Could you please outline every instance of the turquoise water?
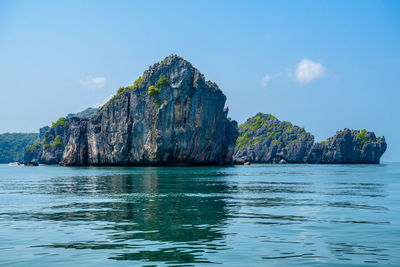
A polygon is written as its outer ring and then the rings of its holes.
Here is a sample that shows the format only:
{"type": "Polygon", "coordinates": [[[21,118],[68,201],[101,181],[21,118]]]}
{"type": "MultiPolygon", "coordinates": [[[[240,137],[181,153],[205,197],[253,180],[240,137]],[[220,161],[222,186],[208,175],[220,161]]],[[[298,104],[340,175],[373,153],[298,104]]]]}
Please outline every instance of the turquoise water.
{"type": "Polygon", "coordinates": [[[363,266],[400,265],[400,163],[375,165],[259,165],[227,167],[133,168],[71,168],[55,166],[25,167],[12,167],[0,164],[0,265],[13,266],[126,266],[327,266],[363,266]]]}

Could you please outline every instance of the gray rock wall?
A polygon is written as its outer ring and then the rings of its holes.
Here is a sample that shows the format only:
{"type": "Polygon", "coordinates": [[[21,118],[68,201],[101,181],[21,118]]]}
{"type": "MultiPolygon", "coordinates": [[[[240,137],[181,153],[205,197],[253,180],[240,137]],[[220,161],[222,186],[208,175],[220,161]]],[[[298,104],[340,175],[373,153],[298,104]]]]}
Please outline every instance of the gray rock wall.
{"type": "Polygon", "coordinates": [[[283,160],[289,163],[297,163],[304,162],[307,154],[314,142],[314,136],[304,130],[303,128],[293,125],[289,122],[281,121],[269,114],[258,113],[257,115],[249,119],[243,124],[239,126],[239,131],[240,135],[234,153],[234,157],[235,161],[240,162],[267,163],[277,163],[283,160]]]}
{"type": "Polygon", "coordinates": [[[373,132],[344,129],[343,131],[339,131],[332,137],[323,142],[314,144],[308,154],[306,160],[307,163],[358,163],[379,164],[380,159],[387,147],[384,137],[378,139],[373,132]]]}
{"type": "MultiPolygon", "coordinates": [[[[175,55],[167,57],[163,62],[152,65],[136,82],[134,86],[119,89],[117,94],[104,105],[99,112],[87,118],[72,117],[68,119],[68,125],[63,133],[64,147],[60,150],[51,148],[46,150],[42,144],[39,154],[39,162],[44,163],[58,163],[77,166],[88,165],[186,165],[231,164],[233,151],[238,134],[237,129],[237,123],[227,118],[228,109],[224,109],[226,100],[225,96],[215,83],[205,81],[204,76],[187,61],[175,55]]],[[[52,137],[59,134],[56,129],[51,128],[49,132],[52,137]]]]}
{"type": "Polygon", "coordinates": [[[338,164],[345,163],[352,163],[356,164],[361,163],[378,164],[387,147],[384,137],[376,137],[374,133],[365,130],[359,131],[346,129],[339,131],[332,137],[321,143],[314,143],[314,137],[303,129],[288,122],[280,121],[270,114],[266,114],[258,113],[257,115],[249,119],[243,124],[239,126],[239,137],[234,153],[234,160],[239,163],[245,162],[260,163],[276,163],[280,162],[297,163],[321,163],[325,164],[334,163],[338,164]]]}

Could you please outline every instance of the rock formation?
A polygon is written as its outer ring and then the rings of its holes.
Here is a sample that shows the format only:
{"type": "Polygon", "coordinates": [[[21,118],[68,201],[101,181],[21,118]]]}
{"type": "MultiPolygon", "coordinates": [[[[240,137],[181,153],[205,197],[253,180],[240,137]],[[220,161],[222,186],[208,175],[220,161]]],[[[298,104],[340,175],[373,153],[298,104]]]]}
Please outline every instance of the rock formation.
{"type": "Polygon", "coordinates": [[[121,87],[113,97],[96,113],[88,117],[81,118],[74,116],[67,119],[62,118],[51,126],[40,142],[26,149],[25,161],[31,161],[36,158],[40,163],[58,163],[71,166],[102,165],[219,165],[232,163],[232,154],[238,134],[237,129],[237,123],[227,118],[228,108],[224,109],[226,98],[216,84],[205,80],[203,75],[187,61],[173,54],[161,62],[153,65],[140,77],[135,82],[133,86],[121,87]]]}
{"type": "Polygon", "coordinates": [[[24,163],[35,162],[39,162],[43,164],[58,164],[62,159],[64,148],[68,139],[69,135],[68,122],[65,118],[61,118],[50,127],[46,126],[41,128],[39,132],[40,141],[36,143],[31,146],[25,148],[24,159],[24,163]]]}
{"type": "Polygon", "coordinates": [[[384,137],[376,137],[373,132],[367,132],[365,129],[361,131],[345,129],[342,131],[338,131],[335,135],[320,143],[314,144],[308,154],[306,160],[307,163],[362,163],[368,163],[379,164],[380,157],[383,155],[387,147],[384,137]]]}
{"type": "Polygon", "coordinates": [[[314,142],[314,136],[297,126],[293,126],[290,122],[280,121],[271,114],[266,114],[258,113],[257,115],[249,119],[244,123],[239,126],[239,136],[237,140],[237,145],[234,154],[234,159],[238,162],[267,163],[278,163],[283,160],[289,163],[296,163],[305,162],[307,154],[314,142]]]}
{"type": "Polygon", "coordinates": [[[302,128],[293,125],[289,122],[280,121],[270,114],[265,114],[259,113],[239,126],[239,135],[234,153],[234,160],[239,163],[245,162],[262,163],[351,163],[371,163],[378,164],[381,157],[385,151],[387,146],[384,137],[376,137],[374,133],[364,130],[360,131],[345,129],[336,133],[333,137],[329,138],[325,141],[314,144],[314,137],[302,128]]]}

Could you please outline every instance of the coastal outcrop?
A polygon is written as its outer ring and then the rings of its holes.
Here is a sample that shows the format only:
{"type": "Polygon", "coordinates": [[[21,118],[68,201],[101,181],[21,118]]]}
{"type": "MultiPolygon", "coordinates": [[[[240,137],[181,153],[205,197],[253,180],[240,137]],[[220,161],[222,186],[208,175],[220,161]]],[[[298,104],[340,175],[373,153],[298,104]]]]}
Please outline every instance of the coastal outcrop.
{"type": "Polygon", "coordinates": [[[307,132],[303,128],[293,125],[289,122],[279,120],[271,114],[258,113],[257,115],[249,119],[238,127],[239,131],[239,135],[234,153],[234,158],[236,162],[269,163],[280,163],[278,162],[296,163],[305,162],[308,153],[314,142],[314,136],[307,132]]]}
{"type": "Polygon", "coordinates": [[[37,142],[32,145],[25,148],[24,159],[25,163],[35,162],[39,162],[43,164],[58,164],[62,159],[64,148],[68,140],[69,134],[69,128],[68,130],[69,121],[64,118],[60,118],[50,127],[46,126],[39,129],[39,142],[37,142]]]}
{"type": "Polygon", "coordinates": [[[229,111],[225,107],[226,97],[216,84],[205,80],[204,76],[186,60],[175,55],[171,55],[159,63],[154,64],[137,79],[132,86],[119,88],[116,94],[98,111],[87,117],[70,116],[69,118],[61,118],[48,129],[40,142],[26,149],[25,161],[37,160],[41,163],[53,164],[57,163],[70,166],[103,165],[216,165],[231,164],[233,152],[238,134],[236,121],[231,121],[227,116],[229,111]]]}
{"type": "Polygon", "coordinates": [[[234,160],[238,163],[248,162],[257,163],[316,163],[327,164],[332,163],[341,164],[354,163],[378,164],[380,159],[387,147],[384,137],[376,137],[373,132],[344,129],[343,131],[338,131],[335,135],[320,143],[314,143],[314,136],[307,132],[302,128],[291,124],[290,122],[280,121],[271,114],[265,114],[259,113],[239,126],[239,135],[234,153],[234,160]]]}
{"type": "Polygon", "coordinates": [[[314,144],[308,154],[306,160],[307,163],[349,163],[358,164],[362,163],[375,164],[379,164],[380,159],[387,147],[384,137],[376,137],[374,133],[366,131],[365,129],[360,131],[356,130],[351,130],[346,128],[342,131],[338,131],[335,135],[322,142],[314,144]]]}

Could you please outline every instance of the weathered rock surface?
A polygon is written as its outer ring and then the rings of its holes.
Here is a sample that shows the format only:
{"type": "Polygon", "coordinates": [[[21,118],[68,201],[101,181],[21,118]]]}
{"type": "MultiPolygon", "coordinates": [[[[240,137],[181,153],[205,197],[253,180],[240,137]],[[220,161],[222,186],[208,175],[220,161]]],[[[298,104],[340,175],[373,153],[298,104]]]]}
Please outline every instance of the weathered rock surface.
{"type": "Polygon", "coordinates": [[[293,125],[289,122],[279,120],[271,114],[258,113],[257,115],[249,119],[243,124],[239,125],[239,136],[237,140],[237,145],[234,152],[234,159],[238,162],[267,163],[277,163],[281,162],[296,163],[304,162],[307,155],[314,142],[314,136],[307,132],[303,128],[293,125]]]}
{"type": "Polygon", "coordinates": [[[239,135],[234,153],[234,160],[239,163],[245,162],[262,163],[322,163],[326,164],[331,163],[352,163],[356,164],[361,163],[378,164],[381,157],[385,151],[387,146],[384,137],[376,137],[374,133],[365,130],[359,131],[346,129],[339,131],[332,137],[320,143],[314,143],[314,137],[302,128],[293,125],[289,122],[280,121],[270,114],[265,114],[259,113],[239,126],[239,135]]]}
{"type": "Polygon", "coordinates": [[[64,148],[69,137],[68,122],[65,118],[60,118],[55,124],[54,122],[51,128],[47,126],[40,128],[39,135],[40,141],[26,148],[25,147],[24,160],[25,163],[34,162],[39,162],[43,164],[58,164],[62,159],[64,148]]]}
{"type": "Polygon", "coordinates": [[[226,98],[216,84],[205,80],[203,75],[187,61],[180,57],[174,55],[167,57],[163,62],[152,65],[131,87],[121,87],[115,96],[106,103],[98,112],[87,118],[71,117],[53,125],[45,134],[42,143],[33,148],[27,149],[26,162],[37,156],[39,163],[60,163],[64,165],[82,166],[87,165],[214,165],[231,164],[233,151],[238,134],[236,121],[232,121],[227,118],[228,108],[224,109],[226,98]]]}
{"type": "Polygon", "coordinates": [[[374,133],[372,132],[344,129],[343,131],[339,131],[332,137],[323,142],[314,144],[307,156],[306,161],[308,163],[352,163],[357,164],[361,163],[378,164],[380,159],[387,147],[384,137],[376,137],[374,133]]]}

